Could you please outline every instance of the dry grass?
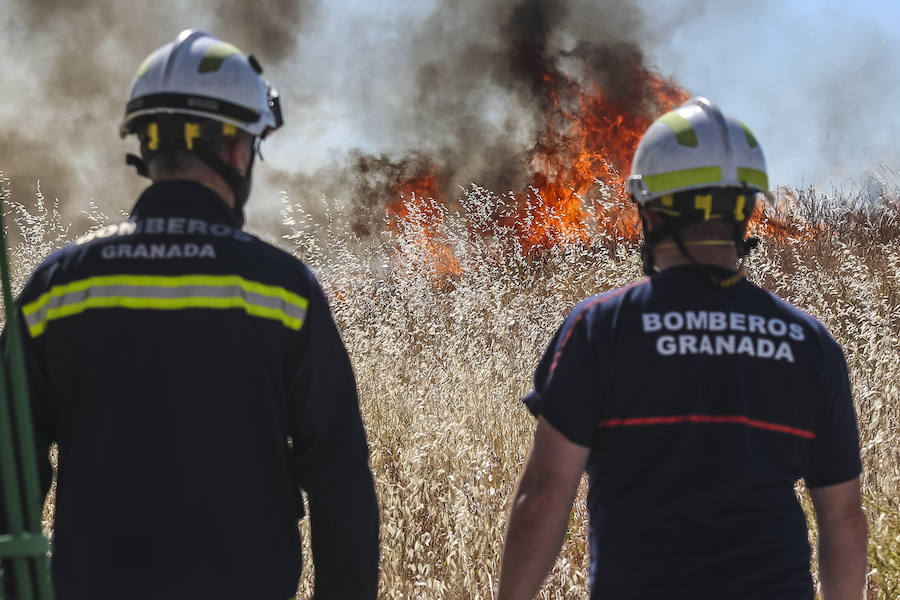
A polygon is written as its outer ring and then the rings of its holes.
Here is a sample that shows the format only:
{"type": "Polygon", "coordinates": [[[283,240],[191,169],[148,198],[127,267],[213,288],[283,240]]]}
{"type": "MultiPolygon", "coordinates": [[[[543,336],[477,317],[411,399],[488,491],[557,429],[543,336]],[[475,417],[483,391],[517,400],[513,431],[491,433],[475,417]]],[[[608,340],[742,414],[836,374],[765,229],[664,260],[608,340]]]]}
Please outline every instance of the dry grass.
{"type": "MultiPolygon", "coordinates": [[[[524,259],[510,231],[493,224],[487,216],[505,199],[473,186],[460,201],[468,217],[447,213],[435,239],[425,235],[426,223],[415,217],[398,232],[388,229],[374,239],[358,240],[340,210],[316,207],[316,218],[285,199],[286,245],[314,268],[329,297],[356,370],[382,516],[381,598],[492,598],[498,577],[506,518],[535,424],[517,399],[530,388],[532,370],[555,328],[578,299],[630,282],[641,274],[636,249],[608,235],[596,233],[592,244],[552,248],[537,260],[524,259]],[[449,263],[443,251],[451,247],[456,263],[449,263]]],[[[806,224],[790,235],[769,236],[750,261],[751,278],[823,320],[846,350],[859,415],[864,466],[864,491],[871,532],[868,597],[888,600],[900,596],[900,304],[900,205],[895,197],[883,197],[873,204],[848,206],[847,198],[823,199],[810,192],[795,192],[786,207],[792,221],[806,224]]],[[[587,598],[586,512],[579,500],[563,552],[541,593],[542,598],[587,598]]],[[[70,237],[52,207],[34,219],[21,210],[16,218],[26,240],[13,250],[20,277],[48,252],[70,237]]],[[[299,597],[309,597],[312,575],[308,557],[299,597]]],[[[107,218],[94,210],[98,225],[107,218]]]]}

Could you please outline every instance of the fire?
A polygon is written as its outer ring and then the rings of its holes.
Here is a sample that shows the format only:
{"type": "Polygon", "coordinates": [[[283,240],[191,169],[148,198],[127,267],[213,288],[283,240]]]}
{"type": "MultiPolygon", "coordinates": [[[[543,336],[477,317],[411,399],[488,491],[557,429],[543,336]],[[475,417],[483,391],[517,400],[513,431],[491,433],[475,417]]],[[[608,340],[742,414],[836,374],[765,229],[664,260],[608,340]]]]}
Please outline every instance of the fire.
{"type": "Polygon", "coordinates": [[[417,173],[398,182],[391,191],[393,199],[387,206],[389,223],[393,230],[401,234],[412,228],[421,228],[421,235],[408,236],[414,243],[421,244],[424,255],[430,257],[432,273],[436,275],[458,274],[460,269],[450,245],[443,239],[441,233],[444,223],[444,212],[442,208],[445,204],[441,191],[440,178],[432,166],[429,170],[417,173]]]}
{"type": "Polygon", "coordinates": [[[548,128],[538,145],[532,163],[534,178],[532,185],[542,200],[528,230],[520,232],[522,245],[527,250],[572,241],[588,242],[587,213],[582,201],[597,182],[615,192],[614,203],[595,202],[592,208],[600,231],[633,241],[640,237],[640,222],[636,211],[625,196],[624,183],[626,174],[630,171],[633,153],[643,134],[656,117],[687,100],[688,94],[673,83],[648,71],[635,56],[630,66],[629,93],[614,98],[594,82],[581,89],[573,80],[558,72],[545,74],[554,111],[548,120],[548,128]]]}
{"type": "Polygon", "coordinates": [[[395,198],[387,206],[388,215],[393,226],[397,226],[399,221],[409,220],[411,212],[420,213],[426,218],[426,226],[430,229],[443,222],[443,216],[433,201],[442,201],[442,196],[439,181],[436,171],[433,167],[428,171],[417,173],[397,183],[390,191],[395,198]]]}
{"type": "MultiPolygon", "coordinates": [[[[631,55],[627,76],[626,92],[613,96],[595,82],[581,84],[552,65],[547,67],[541,78],[548,111],[545,131],[533,148],[530,162],[531,182],[529,188],[515,195],[517,206],[513,214],[497,215],[497,220],[514,230],[524,251],[529,254],[561,244],[591,243],[597,233],[588,226],[591,220],[601,233],[635,242],[641,236],[638,214],[624,194],[624,177],[629,172],[632,155],[641,137],[656,116],[684,102],[689,95],[673,83],[648,70],[638,53],[631,55]],[[606,189],[605,198],[590,199],[593,188],[606,189]]],[[[439,178],[433,168],[402,180],[395,190],[404,198],[395,200],[388,205],[389,218],[395,222],[407,219],[410,205],[417,207],[417,212],[433,220],[429,230],[434,233],[443,220],[440,212],[428,199],[442,202],[439,178]]],[[[441,256],[453,256],[447,245],[440,245],[441,256]]]]}
{"type": "Polygon", "coordinates": [[[822,233],[820,226],[807,223],[793,216],[783,207],[775,206],[774,209],[764,210],[763,202],[758,202],[757,206],[748,223],[748,234],[762,238],[784,242],[789,241],[796,242],[800,241],[809,242],[817,235],[822,233]]]}
{"type": "MultiPolygon", "coordinates": [[[[514,232],[523,251],[530,256],[552,247],[575,243],[590,244],[607,238],[637,243],[641,238],[641,224],[637,211],[625,192],[625,179],[630,171],[633,154],[643,134],[658,116],[685,102],[690,95],[673,82],[649,70],[638,51],[627,57],[622,82],[616,82],[616,91],[607,90],[598,82],[589,80],[584,83],[554,66],[545,64],[540,80],[547,110],[545,130],[532,149],[529,165],[531,183],[527,189],[513,195],[513,211],[495,215],[495,220],[514,232]]],[[[402,231],[414,221],[422,233],[436,273],[459,274],[459,266],[443,232],[446,207],[441,175],[434,165],[425,161],[412,174],[401,177],[390,191],[394,200],[387,205],[388,218],[395,231],[402,231]]],[[[807,234],[792,219],[757,213],[751,221],[750,232],[767,237],[800,237],[807,234]]]]}

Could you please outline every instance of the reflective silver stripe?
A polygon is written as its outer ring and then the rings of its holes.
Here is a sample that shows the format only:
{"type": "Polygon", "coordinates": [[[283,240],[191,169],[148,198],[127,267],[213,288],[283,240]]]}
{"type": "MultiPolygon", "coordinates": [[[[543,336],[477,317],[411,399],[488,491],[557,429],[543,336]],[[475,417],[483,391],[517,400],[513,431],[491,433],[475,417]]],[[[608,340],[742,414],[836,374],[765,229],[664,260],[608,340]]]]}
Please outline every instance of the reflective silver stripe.
{"type": "Polygon", "coordinates": [[[148,298],[183,298],[196,297],[219,298],[243,297],[249,304],[279,310],[291,317],[303,321],[307,311],[296,305],[284,302],[282,299],[245,290],[239,286],[197,286],[193,285],[178,287],[135,286],[129,285],[112,285],[114,286],[92,287],[52,297],[43,305],[39,311],[26,317],[27,325],[32,326],[44,320],[50,310],[82,302],[89,298],[113,297],[148,298]]]}

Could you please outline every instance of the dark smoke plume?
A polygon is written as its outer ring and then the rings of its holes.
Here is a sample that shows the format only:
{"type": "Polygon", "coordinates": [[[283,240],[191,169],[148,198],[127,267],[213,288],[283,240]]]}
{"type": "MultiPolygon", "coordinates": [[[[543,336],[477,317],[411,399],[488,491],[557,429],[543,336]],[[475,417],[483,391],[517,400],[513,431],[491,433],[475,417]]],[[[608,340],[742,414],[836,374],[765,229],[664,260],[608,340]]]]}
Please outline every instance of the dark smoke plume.
{"type": "Polygon", "coordinates": [[[232,40],[247,52],[253,53],[267,62],[277,64],[290,56],[297,46],[305,24],[314,17],[318,8],[317,0],[220,0],[215,11],[215,23],[211,30],[226,39],[232,40]]]}
{"type": "MultiPolygon", "coordinates": [[[[588,82],[598,84],[610,98],[640,98],[643,81],[634,79],[634,66],[645,68],[643,53],[631,40],[640,39],[641,14],[629,1],[619,0],[600,3],[578,0],[442,0],[410,39],[364,62],[366,82],[371,91],[358,101],[370,122],[387,123],[397,150],[373,157],[353,152],[337,170],[322,169],[319,181],[344,180],[352,190],[352,213],[374,214],[396,198],[390,194],[405,179],[435,171],[439,176],[442,194],[451,202],[461,188],[475,182],[499,193],[524,191],[534,178],[532,162],[535,153],[543,149],[541,137],[547,130],[555,102],[572,102],[575,92],[588,82]],[[390,105],[364,104],[364,98],[401,95],[408,102],[390,105]]],[[[309,178],[293,181],[286,175],[281,180],[293,189],[308,185],[309,178]]],[[[657,108],[637,102],[622,109],[627,113],[657,108]]]]}
{"type": "MultiPolygon", "coordinates": [[[[428,174],[437,175],[441,195],[451,204],[462,188],[474,182],[499,193],[524,192],[534,180],[533,161],[554,114],[554,102],[572,102],[574,93],[589,82],[599,84],[610,98],[639,97],[645,81],[634,81],[633,65],[645,68],[643,54],[633,40],[652,38],[642,29],[643,15],[629,0],[615,0],[599,3],[586,0],[438,0],[425,18],[407,28],[402,19],[393,26],[409,33],[400,39],[375,39],[370,22],[351,22],[344,25],[350,49],[347,62],[336,69],[333,78],[325,76],[315,82],[324,95],[337,95],[360,116],[364,134],[384,143],[377,153],[352,152],[312,175],[283,171],[273,177],[293,197],[320,197],[320,190],[342,189],[336,194],[347,199],[357,229],[363,229],[364,215],[383,214],[385,206],[397,199],[396,190],[404,180],[428,174]]],[[[637,102],[624,110],[638,112],[654,108],[637,102]]]]}
{"type": "Polygon", "coordinates": [[[21,198],[36,194],[36,187],[40,184],[42,194],[48,198],[65,197],[67,191],[66,184],[78,180],[77,175],[62,158],[47,154],[46,144],[42,141],[27,138],[14,131],[8,131],[3,134],[3,149],[0,153],[0,162],[3,166],[4,173],[14,174],[15,181],[11,182],[10,190],[14,197],[21,198]]]}

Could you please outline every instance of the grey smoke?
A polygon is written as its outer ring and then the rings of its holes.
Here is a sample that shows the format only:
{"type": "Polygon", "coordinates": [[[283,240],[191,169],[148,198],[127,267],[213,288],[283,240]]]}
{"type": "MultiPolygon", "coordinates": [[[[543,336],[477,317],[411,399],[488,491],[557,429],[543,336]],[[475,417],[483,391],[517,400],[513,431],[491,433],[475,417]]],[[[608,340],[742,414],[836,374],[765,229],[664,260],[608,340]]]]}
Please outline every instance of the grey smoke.
{"type": "Polygon", "coordinates": [[[27,204],[39,178],[45,197],[58,198],[69,217],[78,220],[78,214],[93,197],[111,213],[130,206],[146,182],[124,166],[124,154],[136,145],[119,141],[117,130],[127,99],[129,81],[143,58],[186,28],[203,28],[256,55],[266,68],[286,61],[296,51],[306,29],[315,19],[319,9],[316,0],[226,0],[186,3],[170,0],[137,3],[108,0],[74,2],[67,0],[0,0],[0,50],[5,59],[0,75],[3,102],[0,106],[0,170],[11,179],[13,199],[27,204]]]}

